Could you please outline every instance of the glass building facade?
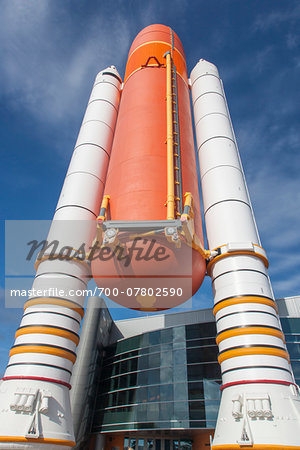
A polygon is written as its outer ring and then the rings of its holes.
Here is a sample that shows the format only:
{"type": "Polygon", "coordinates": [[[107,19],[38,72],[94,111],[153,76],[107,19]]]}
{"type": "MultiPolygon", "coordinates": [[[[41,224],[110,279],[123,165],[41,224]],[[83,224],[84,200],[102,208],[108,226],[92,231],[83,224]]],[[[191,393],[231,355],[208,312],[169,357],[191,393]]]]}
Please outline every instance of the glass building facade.
{"type": "Polygon", "coordinates": [[[217,356],[218,351],[215,340],[216,330],[214,323],[203,323],[175,327],[150,332],[122,340],[106,348],[106,355],[103,362],[99,393],[97,397],[94,419],[93,431],[105,432],[110,431],[164,429],[214,428],[219,404],[221,376],[217,356]]]}
{"type": "Polygon", "coordinates": [[[294,375],[295,379],[297,385],[300,386],[300,318],[291,318],[285,317],[281,318],[281,322],[283,331],[285,335],[286,343],[287,347],[290,357],[294,375]]]}

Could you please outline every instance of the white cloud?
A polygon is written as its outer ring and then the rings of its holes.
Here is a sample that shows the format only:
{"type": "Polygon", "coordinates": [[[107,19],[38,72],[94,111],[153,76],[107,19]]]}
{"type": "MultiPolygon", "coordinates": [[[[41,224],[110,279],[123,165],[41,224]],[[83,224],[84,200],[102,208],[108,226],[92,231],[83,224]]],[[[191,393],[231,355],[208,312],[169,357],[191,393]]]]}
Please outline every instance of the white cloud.
{"type": "Polygon", "coordinates": [[[265,31],[269,30],[271,28],[277,27],[284,23],[289,22],[296,22],[300,17],[300,6],[298,3],[294,3],[291,7],[288,2],[285,2],[284,6],[277,10],[275,9],[266,14],[259,14],[256,19],[253,26],[253,30],[256,31],[258,30],[265,31]]]}
{"type": "Polygon", "coordinates": [[[298,34],[289,32],[286,39],[287,45],[289,49],[293,49],[297,47],[298,45],[299,40],[299,36],[298,34]]]}
{"type": "Polygon", "coordinates": [[[279,298],[287,296],[299,295],[300,287],[299,273],[293,275],[288,277],[284,277],[284,279],[277,279],[273,281],[273,286],[275,294],[276,297],[279,298]]]}
{"type": "Polygon", "coordinates": [[[11,0],[5,4],[1,11],[0,26],[0,55],[1,59],[0,78],[2,85],[2,93],[10,108],[26,111],[39,123],[50,125],[54,125],[63,120],[67,125],[68,121],[72,121],[78,112],[83,110],[88,98],[88,94],[97,72],[112,64],[117,65],[123,60],[129,45],[130,28],[128,22],[121,17],[117,9],[112,17],[105,17],[100,14],[89,17],[88,26],[80,21],[80,17],[73,16],[73,20],[69,19],[67,11],[62,2],[57,8],[57,1],[52,6],[51,1],[37,0],[11,0]],[[113,33],[115,39],[110,39],[113,33]]]}

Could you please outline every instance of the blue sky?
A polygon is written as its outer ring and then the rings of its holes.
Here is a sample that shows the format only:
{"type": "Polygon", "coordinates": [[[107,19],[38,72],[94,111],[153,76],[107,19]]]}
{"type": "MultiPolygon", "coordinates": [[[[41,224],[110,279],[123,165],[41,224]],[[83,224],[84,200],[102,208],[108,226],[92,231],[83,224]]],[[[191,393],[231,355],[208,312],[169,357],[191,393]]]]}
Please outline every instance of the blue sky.
{"type": "MultiPolygon", "coordinates": [[[[0,0],[0,76],[1,198],[1,268],[4,268],[4,219],[51,219],[55,208],[92,85],[97,72],[113,64],[123,77],[129,47],[136,34],[144,27],[152,23],[161,23],[171,26],[178,34],[185,49],[189,73],[201,57],[218,65],[224,84],[261,239],[270,261],[270,274],[276,297],[300,295],[300,151],[300,85],[300,6],[297,1],[281,0],[177,0],[163,1],[129,0],[105,2],[97,0],[0,0]]],[[[4,308],[4,272],[2,269],[0,283],[1,288],[0,373],[5,364],[22,314],[22,310],[4,308]]],[[[211,289],[207,280],[193,301],[193,308],[211,306],[211,289]]],[[[113,309],[113,315],[117,318],[132,316],[129,310],[113,309]]]]}

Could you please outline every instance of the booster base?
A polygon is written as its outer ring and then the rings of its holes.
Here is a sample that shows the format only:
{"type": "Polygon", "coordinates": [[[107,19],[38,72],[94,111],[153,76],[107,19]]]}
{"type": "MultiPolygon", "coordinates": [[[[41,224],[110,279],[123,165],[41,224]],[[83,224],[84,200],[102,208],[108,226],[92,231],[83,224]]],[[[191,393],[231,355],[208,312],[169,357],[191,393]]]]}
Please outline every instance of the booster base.
{"type": "Polygon", "coordinates": [[[295,442],[295,437],[300,436],[300,403],[299,388],[294,385],[267,384],[261,383],[251,383],[253,384],[231,386],[223,390],[218,419],[212,450],[225,450],[249,448],[257,450],[264,449],[275,450],[285,450],[300,449],[300,442],[295,442]]]}
{"type": "Polygon", "coordinates": [[[26,449],[65,450],[75,445],[69,395],[69,391],[67,387],[53,383],[31,380],[13,380],[1,381],[0,392],[0,450],[13,449],[26,449]]]}

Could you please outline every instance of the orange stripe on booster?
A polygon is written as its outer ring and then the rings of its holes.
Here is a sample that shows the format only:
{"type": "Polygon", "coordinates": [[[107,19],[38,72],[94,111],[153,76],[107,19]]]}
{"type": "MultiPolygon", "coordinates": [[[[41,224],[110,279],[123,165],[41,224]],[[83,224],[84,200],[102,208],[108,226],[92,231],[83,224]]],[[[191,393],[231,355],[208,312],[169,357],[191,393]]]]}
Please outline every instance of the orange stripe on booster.
{"type": "Polygon", "coordinates": [[[74,441],[68,440],[53,439],[47,438],[27,438],[19,436],[0,436],[0,442],[20,442],[37,443],[48,444],[61,445],[66,446],[73,447],[77,444],[74,441]]]}
{"type": "Polygon", "coordinates": [[[24,310],[31,306],[41,305],[46,304],[56,305],[72,309],[78,313],[83,319],[84,313],[84,309],[78,305],[76,303],[66,299],[56,298],[46,298],[40,297],[42,298],[36,298],[28,300],[24,305],[24,310]]]}
{"type": "Polygon", "coordinates": [[[76,335],[67,330],[60,329],[55,327],[45,326],[27,326],[29,327],[20,328],[16,331],[15,335],[16,339],[19,336],[26,334],[36,333],[43,334],[48,334],[57,336],[62,337],[73,341],[77,346],[79,342],[79,337],[76,335]]]}
{"type": "Polygon", "coordinates": [[[228,359],[231,358],[242,356],[262,354],[281,357],[289,361],[289,357],[288,353],[284,350],[279,349],[270,347],[264,347],[255,346],[251,347],[247,347],[229,350],[223,352],[223,353],[219,354],[218,359],[219,364],[228,359]]]}
{"type": "Polygon", "coordinates": [[[269,263],[267,258],[263,255],[259,253],[250,251],[242,250],[244,251],[235,251],[224,253],[221,254],[215,257],[208,263],[207,268],[207,272],[210,277],[211,275],[211,270],[214,264],[218,261],[225,258],[239,255],[243,256],[245,255],[255,257],[263,261],[264,264],[267,269],[269,267],[269,263]]]}
{"type": "Polygon", "coordinates": [[[215,316],[217,312],[226,307],[239,304],[248,303],[258,303],[270,306],[278,313],[278,308],[275,302],[271,299],[266,298],[257,296],[243,296],[241,297],[232,298],[224,300],[223,300],[217,303],[216,304],[213,309],[213,313],[215,316]]]}
{"type": "Polygon", "coordinates": [[[238,444],[228,444],[224,445],[212,445],[212,450],[243,450],[241,449],[248,450],[246,449],[255,450],[300,450],[299,446],[280,445],[258,444],[250,445],[244,444],[241,446],[238,444]]]}
{"type": "Polygon", "coordinates": [[[225,331],[220,333],[216,338],[216,342],[219,346],[219,343],[226,339],[233,337],[250,334],[261,334],[274,336],[280,338],[284,343],[285,341],[284,336],[282,332],[279,330],[274,329],[267,327],[244,327],[240,328],[237,328],[230,330],[225,331]]]}
{"type": "Polygon", "coordinates": [[[69,360],[74,364],[76,360],[76,355],[72,353],[67,350],[57,348],[49,346],[29,345],[19,345],[21,346],[11,348],[10,353],[9,351],[9,356],[12,356],[16,354],[29,353],[42,353],[49,354],[57,356],[62,357],[69,360]]]}

